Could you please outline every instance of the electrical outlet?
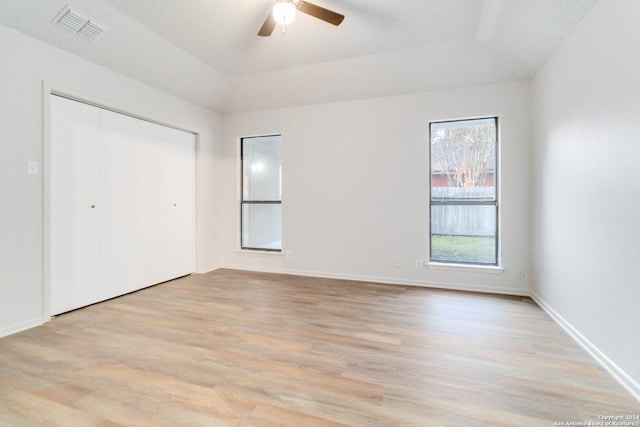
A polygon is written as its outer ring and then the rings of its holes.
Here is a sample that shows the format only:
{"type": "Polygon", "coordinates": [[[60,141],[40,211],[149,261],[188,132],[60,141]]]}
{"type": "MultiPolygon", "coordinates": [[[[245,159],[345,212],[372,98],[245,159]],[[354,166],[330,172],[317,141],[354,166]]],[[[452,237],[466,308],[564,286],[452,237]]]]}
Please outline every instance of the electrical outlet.
{"type": "Polygon", "coordinates": [[[525,273],[523,272],[518,272],[517,277],[519,279],[524,279],[525,277],[525,273]]]}
{"type": "Polygon", "coordinates": [[[423,267],[423,260],[419,259],[416,259],[416,261],[415,265],[416,269],[422,269],[423,267]]]}
{"type": "Polygon", "coordinates": [[[394,267],[397,268],[401,268],[401,260],[399,258],[395,258],[394,263],[394,267]]]}
{"type": "Polygon", "coordinates": [[[285,259],[290,260],[294,259],[293,258],[293,256],[292,251],[285,251],[285,259]]]}

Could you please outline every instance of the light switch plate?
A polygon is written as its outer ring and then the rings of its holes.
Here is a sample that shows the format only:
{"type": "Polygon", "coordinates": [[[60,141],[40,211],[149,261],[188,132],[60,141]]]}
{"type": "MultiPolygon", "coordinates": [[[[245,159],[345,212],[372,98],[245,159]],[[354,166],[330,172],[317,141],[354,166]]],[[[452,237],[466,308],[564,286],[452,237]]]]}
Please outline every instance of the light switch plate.
{"type": "Polygon", "coordinates": [[[38,162],[36,161],[28,161],[27,164],[27,174],[32,175],[38,175],[39,173],[38,162]]]}

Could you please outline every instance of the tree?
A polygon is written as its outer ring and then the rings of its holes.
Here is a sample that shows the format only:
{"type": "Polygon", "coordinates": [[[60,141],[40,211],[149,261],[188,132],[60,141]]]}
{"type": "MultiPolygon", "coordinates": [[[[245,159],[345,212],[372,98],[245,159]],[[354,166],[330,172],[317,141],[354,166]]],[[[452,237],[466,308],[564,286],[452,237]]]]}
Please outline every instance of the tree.
{"type": "Polygon", "coordinates": [[[495,137],[495,126],[484,121],[478,121],[483,124],[472,124],[468,122],[462,126],[449,126],[439,123],[433,124],[431,130],[431,149],[432,171],[444,174],[450,187],[484,187],[488,174],[494,170],[495,148],[496,144],[495,137]]]}

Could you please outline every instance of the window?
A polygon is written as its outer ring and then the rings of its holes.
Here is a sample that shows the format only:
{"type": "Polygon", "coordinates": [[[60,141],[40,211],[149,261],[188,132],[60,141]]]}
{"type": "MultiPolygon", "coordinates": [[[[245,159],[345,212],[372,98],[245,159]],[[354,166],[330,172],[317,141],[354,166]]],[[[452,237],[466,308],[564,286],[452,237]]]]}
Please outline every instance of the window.
{"type": "Polygon", "coordinates": [[[497,154],[497,118],[488,118],[430,123],[430,261],[435,262],[492,265],[498,265],[498,209],[497,186],[498,167],[497,154]]]}
{"type": "Polygon", "coordinates": [[[281,251],[282,247],[281,238],[281,189],[280,134],[270,136],[248,137],[241,139],[241,174],[242,178],[241,187],[241,248],[271,251],[281,251]]]}

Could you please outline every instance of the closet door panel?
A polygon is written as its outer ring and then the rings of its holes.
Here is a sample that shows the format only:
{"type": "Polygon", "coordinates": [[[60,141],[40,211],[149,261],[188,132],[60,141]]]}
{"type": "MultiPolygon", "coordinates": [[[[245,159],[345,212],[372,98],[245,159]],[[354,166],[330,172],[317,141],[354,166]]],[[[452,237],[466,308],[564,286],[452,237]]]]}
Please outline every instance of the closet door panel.
{"type": "Polygon", "coordinates": [[[139,289],[137,278],[140,246],[137,236],[139,202],[137,190],[138,166],[142,160],[139,154],[139,141],[145,134],[140,125],[141,121],[124,115],[101,109],[101,147],[100,192],[103,206],[101,220],[101,299],[106,299],[139,289]]]}
{"type": "Polygon", "coordinates": [[[139,182],[139,199],[145,201],[141,206],[139,228],[140,240],[145,242],[147,248],[142,255],[143,272],[146,283],[153,284],[195,272],[195,222],[193,218],[195,212],[195,135],[162,126],[150,125],[144,145],[144,171],[139,182]]]}
{"type": "Polygon", "coordinates": [[[195,272],[195,173],[195,135],[168,128],[164,137],[169,140],[168,149],[168,161],[165,165],[167,188],[166,196],[167,200],[166,205],[168,209],[166,218],[165,241],[165,247],[167,251],[164,255],[167,268],[166,275],[170,277],[178,277],[195,272]]]}
{"type": "Polygon", "coordinates": [[[140,264],[140,281],[146,286],[152,285],[173,278],[166,275],[166,259],[164,255],[166,251],[165,236],[167,203],[166,198],[167,178],[165,170],[168,156],[168,144],[161,138],[162,127],[148,123],[146,123],[145,138],[141,139],[141,156],[143,160],[139,168],[138,197],[141,202],[138,217],[138,235],[141,243],[140,264]]]}
{"type": "Polygon", "coordinates": [[[100,294],[100,218],[102,214],[102,203],[98,193],[100,161],[99,114],[98,108],[52,95],[51,100],[50,166],[51,204],[50,262],[51,308],[52,314],[59,314],[95,302],[100,294]]]}

